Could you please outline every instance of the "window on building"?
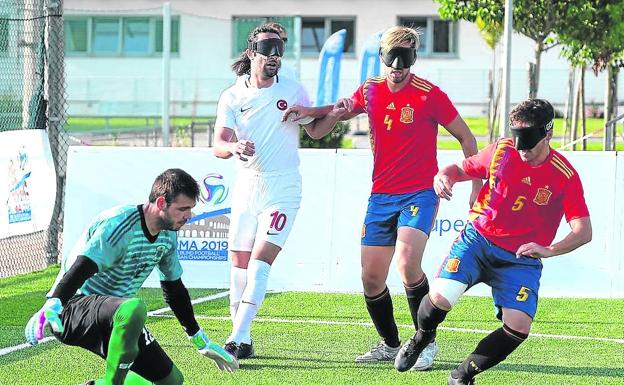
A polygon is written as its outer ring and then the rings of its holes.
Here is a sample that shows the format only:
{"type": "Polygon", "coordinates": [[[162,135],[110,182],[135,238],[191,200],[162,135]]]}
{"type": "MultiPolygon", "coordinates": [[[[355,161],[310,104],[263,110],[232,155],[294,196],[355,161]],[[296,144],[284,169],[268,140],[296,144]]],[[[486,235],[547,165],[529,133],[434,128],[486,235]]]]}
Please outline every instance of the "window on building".
{"type": "Polygon", "coordinates": [[[92,35],[93,37],[93,52],[97,54],[116,54],[119,52],[120,44],[120,18],[98,18],[93,21],[92,35]]]}
{"type": "Polygon", "coordinates": [[[150,20],[147,18],[128,18],[123,20],[123,50],[124,54],[148,55],[150,51],[150,20]]]}
{"type": "Polygon", "coordinates": [[[328,17],[320,18],[311,18],[303,17],[302,22],[301,47],[302,53],[311,54],[318,54],[321,50],[326,40],[334,33],[342,29],[346,29],[347,33],[343,52],[348,53],[354,53],[354,47],[355,18],[332,18],[328,17]]]}
{"type": "MultiPolygon", "coordinates": [[[[162,17],[75,17],[69,16],[64,20],[65,34],[65,50],[68,55],[121,56],[151,56],[162,53],[162,32],[163,26],[162,17]]],[[[171,53],[179,53],[180,21],[179,17],[172,17],[171,28],[171,53]]]]}
{"type": "MultiPolygon", "coordinates": [[[[326,40],[333,33],[343,28],[347,30],[344,52],[350,53],[354,53],[354,43],[355,21],[355,17],[303,17],[301,23],[301,50],[303,54],[318,54],[326,40]]],[[[246,16],[242,17],[235,16],[233,19],[233,42],[232,56],[238,56],[247,46],[247,36],[256,27],[267,22],[274,21],[278,22],[284,26],[287,31],[289,37],[286,45],[285,57],[292,57],[294,53],[294,42],[292,34],[294,26],[294,17],[272,17],[258,16],[254,17],[246,16]]]]}
{"type": "Polygon", "coordinates": [[[233,37],[232,56],[236,57],[247,48],[247,38],[250,32],[257,27],[263,24],[274,21],[279,23],[286,29],[287,37],[287,41],[285,45],[285,58],[293,57],[294,51],[294,42],[292,37],[292,33],[294,26],[294,17],[277,17],[273,16],[269,17],[265,16],[234,16],[232,20],[232,31],[233,37]]]}
{"type": "Polygon", "coordinates": [[[399,25],[411,27],[419,30],[422,34],[420,37],[420,45],[418,51],[419,57],[435,57],[456,56],[457,52],[456,33],[457,24],[449,21],[441,20],[435,17],[415,17],[410,16],[408,17],[399,17],[398,21],[399,25]]]}
{"type": "Polygon", "coordinates": [[[67,52],[86,53],[88,48],[87,46],[88,36],[88,21],[85,19],[78,19],[74,20],[70,19],[65,21],[64,26],[66,39],[65,44],[65,48],[67,52]]]}
{"type": "Polygon", "coordinates": [[[325,24],[323,19],[319,19],[307,18],[306,21],[302,20],[301,48],[302,52],[314,52],[319,53],[326,39],[325,24]]]}
{"type": "Polygon", "coordinates": [[[0,19],[0,53],[3,53],[8,51],[9,43],[9,24],[8,20],[0,19]]]}
{"type": "MultiPolygon", "coordinates": [[[[172,17],[171,22],[171,53],[179,53],[179,46],[180,24],[180,19],[176,17],[172,17]]],[[[158,53],[162,53],[163,49],[163,22],[162,18],[158,18],[155,23],[156,30],[155,37],[155,51],[158,53]]]]}

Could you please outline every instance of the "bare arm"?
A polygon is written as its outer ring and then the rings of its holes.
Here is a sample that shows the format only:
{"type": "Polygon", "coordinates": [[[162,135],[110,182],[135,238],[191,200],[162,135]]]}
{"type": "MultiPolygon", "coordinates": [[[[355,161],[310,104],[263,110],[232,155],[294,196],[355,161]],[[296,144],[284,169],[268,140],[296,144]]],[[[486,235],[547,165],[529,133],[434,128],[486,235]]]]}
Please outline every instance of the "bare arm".
{"type": "Polygon", "coordinates": [[[439,171],[434,178],[434,189],[438,196],[445,199],[450,200],[452,196],[452,188],[455,183],[470,180],[476,181],[474,180],[482,181],[467,174],[464,170],[461,162],[448,165],[439,170],[439,171]]]}
{"type": "Polygon", "coordinates": [[[289,119],[289,114],[295,114],[295,117],[291,119],[293,122],[302,121],[306,118],[314,118],[315,120],[307,124],[304,124],[304,128],[310,137],[314,139],[319,139],[330,133],[338,121],[342,121],[350,119],[360,113],[353,111],[353,103],[351,99],[346,98],[338,100],[336,104],[320,107],[312,107],[294,106],[285,111],[282,121],[289,119]]]}
{"type": "MultiPolygon", "coordinates": [[[[458,114],[456,118],[444,127],[460,142],[465,158],[467,158],[477,153],[478,151],[476,139],[465,122],[462,117],[458,114]]],[[[482,185],[482,181],[479,179],[473,179],[472,186],[472,190],[469,202],[470,206],[472,206],[477,197],[482,185]]]]}
{"type": "Polygon", "coordinates": [[[237,140],[234,130],[230,128],[217,126],[215,129],[213,151],[216,157],[224,159],[227,159],[236,154],[242,161],[247,161],[247,157],[253,156],[255,153],[255,146],[252,141],[242,140],[237,140]]]}
{"type": "Polygon", "coordinates": [[[347,98],[345,99],[340,99],[324,117],[315,120],[309,124],[304,126],[305,129],[309,136],[314,139],[321,139],[332,131],[338,121],[342,121],[350,119],[359,114],[353,111],[353,101],[347,98]]]}
{"type": "Polygon", "coordinates": [[[589,217],[584,217],[571,220],[569,223],[571,230],[566,236],[565,238],[558,242],[545,247],[533,242],[522,245],[519,247],[516,253],[517,256],[525,256],[535,258],[545,258],[568,253],[585,244],[591,241],[592,237],[592,229],[591,222],[589,217]]]}

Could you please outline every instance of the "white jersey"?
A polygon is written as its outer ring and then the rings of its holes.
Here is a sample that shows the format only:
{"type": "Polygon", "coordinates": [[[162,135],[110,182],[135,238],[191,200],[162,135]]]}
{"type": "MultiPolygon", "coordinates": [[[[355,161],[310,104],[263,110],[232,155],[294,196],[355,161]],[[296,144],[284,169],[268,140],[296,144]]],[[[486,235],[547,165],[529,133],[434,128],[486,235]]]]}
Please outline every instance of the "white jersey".
{"type": "Polygon", "coordinates": [[[300,128],[298,123],[289,121],[285,122],[281,121],[284,111],[293,105],[310,106],[309,96],[301,84],[295,80],[277,76],[272,86],[265,88],[258,88],[252,87],[248,78],[239,79],[234,85],[223,92],[219,100],[215,126],[230,128],[234,130],[238,140],[249,140],[255,143],[255,155],[248,158],[247,162],[237,159],[237,167],[243,168],[259,172],[270,172],[298,168],[299,164],[298,149],[299,132],[300,128]]]}

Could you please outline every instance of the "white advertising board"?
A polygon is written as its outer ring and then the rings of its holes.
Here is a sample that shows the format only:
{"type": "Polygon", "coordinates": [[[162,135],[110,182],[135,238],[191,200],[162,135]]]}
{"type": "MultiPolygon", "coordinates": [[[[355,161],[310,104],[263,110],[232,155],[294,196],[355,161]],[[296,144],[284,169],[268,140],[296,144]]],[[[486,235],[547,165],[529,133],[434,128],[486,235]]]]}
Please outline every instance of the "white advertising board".
{"type": "MultiPolygon", "coordinates": [[[[179,252],[185,272],[182,280],[190,287],[227,288],[229,280],[229,262],[225,259],[231,190],[235,176],[234,161],[215,158],[209,148],[138,148],[70,147],[69,154],[65,209],[64,256],[96,213],[114,205],[146,202],[152,182],[159,173],[168,168],[178,167],[186,170],[200,182],[202,197],[194,211],[194,218],[179,232],[179,252]]],[[[272,270],[268,289],[282,290],[360,292],[360,233],[371,185],[372,157],[369,150],[301,150],[301,171],[303,178],[303,197],[300,210],[290,237],[272,270]]],[[[594,229],[592,242],[568,254],[545,260],[540,296],[624,298],[623,226],[624,208],[615,198],[624,196],[624,159],[612,153],[592,153],[565,153],[581,175],[594,229]]],[[[436,222],[425,252],[422,268],[431,277],[466,222],[470,182],[455,185],[453,200],[441,202],[436,222]]],[[[438,164],[443,165],[462,159],[461,151],[439,151],[438,164]]],[[[388,283],[394,292],[404,291],[396,270],[392,265],[388,283]]],[[[489,295],[489,287],[478,285],[468,293],[478,295],[489,295]]],[[[561,239],[570,228],[563,220],[556,239],[561,239]]],[[[151,286],[159,286],[154,273],[145,284],[151,286]]]]}
{"type": "Polygon", "coordinates": [[[35,129],[0,132],[0,186],[0,239],[35,232],[47,228],[50,222],[54,206],[56,194],[56,176],[46,130],[35,129]]]}

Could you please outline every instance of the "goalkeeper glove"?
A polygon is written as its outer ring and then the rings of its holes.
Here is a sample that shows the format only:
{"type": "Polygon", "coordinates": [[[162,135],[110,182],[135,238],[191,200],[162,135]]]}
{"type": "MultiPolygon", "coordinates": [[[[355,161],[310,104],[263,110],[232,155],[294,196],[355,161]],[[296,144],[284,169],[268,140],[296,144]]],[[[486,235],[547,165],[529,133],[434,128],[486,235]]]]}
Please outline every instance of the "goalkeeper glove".
{"type": "Polygon", "coordinates": [[[199,353],[215,361],[218,368],[223,371],[233,372],[239,368],[239,364],[236,358],[229,353],[219,345],[209,340],[209,339],[205,332],[201,329],[194,335],[188,338],[197,349],[199,353]]]}
{"type": "Polygon", "coordinates": [[[49,298],[45,303],[42,308],[31,317],[25,328],[25,336],[28,343],[35,345],[44,338],[44,330],[46,326],[49,326],[54,333],[62,333],[64,329],[60,316],[63,309],[60,299],[56,298],[49,298]]]}

